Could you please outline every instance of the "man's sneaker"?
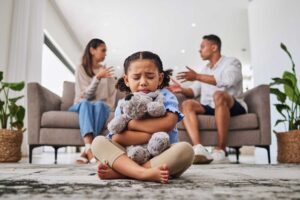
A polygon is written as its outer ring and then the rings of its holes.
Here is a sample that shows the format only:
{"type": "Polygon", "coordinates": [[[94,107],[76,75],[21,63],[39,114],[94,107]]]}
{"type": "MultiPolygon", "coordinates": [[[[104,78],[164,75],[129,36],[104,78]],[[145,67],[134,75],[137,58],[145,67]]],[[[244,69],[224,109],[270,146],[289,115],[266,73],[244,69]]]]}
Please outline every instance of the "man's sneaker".
{"type": "Polygon", "coordinates": [[[225,151],[221,149],[214,149],[212,152],[211,157],[212,155],[213,161],[212,163],[215,164],[229,164],[230,162],[228,158],[228,157],[225,156],[225,151]]]}
{"type": "Polygon", "coordinates": [[[196,144],[198,145],[193,146],[194,152],[195,153],[194,158],[193,164],[208,164],[213,161],[213,159],[209,152],[208,152],[206,148],[205,148],[200,144],[196,144]]]}

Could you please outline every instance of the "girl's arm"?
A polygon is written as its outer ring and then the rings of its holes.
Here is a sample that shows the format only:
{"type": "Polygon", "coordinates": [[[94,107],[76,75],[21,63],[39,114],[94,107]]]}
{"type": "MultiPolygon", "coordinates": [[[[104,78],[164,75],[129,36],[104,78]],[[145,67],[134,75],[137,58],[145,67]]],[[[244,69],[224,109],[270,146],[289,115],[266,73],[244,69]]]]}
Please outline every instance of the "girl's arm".
{"type": "Polygon", "coordinates": [[[175,113],[171,112],[167,112],[165,116],[157,118],[152,118],[140,120],[131,120],[129,121],[127,129],[131,131],[139,131],[152,134],[156,132],[163,131],[168,133],[169,132],[175,127],[178,120],[178,115],[175,113]]]}
{"type": "Polygon", "coordinates": [[[123,132],[118,134],[114,134],[112,137],[112,140],[125,147],[126,146],[134,145],[138,145],[147,143],[150,139],[151,138],[151,134],[143,132],[126,130],[126,131],[123,132]]]}
{"type": "Polygon", "coordinates": [[[156,118],[152,118],[140,120],[131,120],[128,124],[127,130],[123,132],[118,134],[114,134],[112,137],[112,140],[123,146],[138,145],[147,143],[150,139],[152,134],[160,131],[169,132],[174,128],[176,124],[178,119],[178,115],[172,112],[167,112],[167,113],[164,117],[156,118]]]}

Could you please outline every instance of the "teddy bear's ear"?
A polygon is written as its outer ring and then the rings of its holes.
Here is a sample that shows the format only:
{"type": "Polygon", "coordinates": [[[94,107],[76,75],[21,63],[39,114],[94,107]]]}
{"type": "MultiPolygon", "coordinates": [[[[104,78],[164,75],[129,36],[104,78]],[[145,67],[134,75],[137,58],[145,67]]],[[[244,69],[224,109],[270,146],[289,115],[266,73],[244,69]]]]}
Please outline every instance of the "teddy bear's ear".
{"type": "Polygon", "coordinates": [[[134,95],[132,94],[130,94],[126,96],[125,99],[127,101],[131,99],[134,95]]]}

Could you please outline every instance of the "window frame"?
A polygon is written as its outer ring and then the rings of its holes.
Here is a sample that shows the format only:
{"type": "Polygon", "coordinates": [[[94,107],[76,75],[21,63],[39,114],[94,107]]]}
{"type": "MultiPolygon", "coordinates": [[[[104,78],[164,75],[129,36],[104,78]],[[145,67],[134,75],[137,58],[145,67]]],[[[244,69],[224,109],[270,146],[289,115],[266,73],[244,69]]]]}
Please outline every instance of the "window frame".
{"type": "Polygon", "coordinates": [[[75,74],[75,70],[72,66],[68,60],[67,62],[67,60],[58,49],[49,38],[45,33],[44,35],[44,43],[54,54],[66,67],[72,74],[75,74]]]}

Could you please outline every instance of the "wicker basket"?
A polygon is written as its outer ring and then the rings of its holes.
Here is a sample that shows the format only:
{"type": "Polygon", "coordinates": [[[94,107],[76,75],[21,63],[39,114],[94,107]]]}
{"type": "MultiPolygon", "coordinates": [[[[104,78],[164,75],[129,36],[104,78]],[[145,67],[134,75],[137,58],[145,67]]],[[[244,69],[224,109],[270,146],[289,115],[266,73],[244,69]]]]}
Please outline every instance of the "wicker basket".
{"type": "Polygon", "coordinates": [[[23,135],[22,131],[9,130],[5,129],[0,129],[0,162],[18,162],[21,158],[21,147],[23,136],[23,135]]]}
{"type": "Polygon", "coordinates": [[[300,130],[291,130],[293,131],[286,132],[276,133],[278,146],[278,152],[277,161],[280,163],[300,163],[300,130]]]}

